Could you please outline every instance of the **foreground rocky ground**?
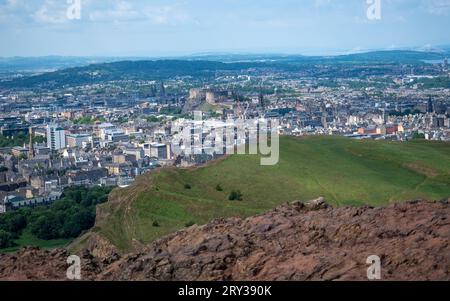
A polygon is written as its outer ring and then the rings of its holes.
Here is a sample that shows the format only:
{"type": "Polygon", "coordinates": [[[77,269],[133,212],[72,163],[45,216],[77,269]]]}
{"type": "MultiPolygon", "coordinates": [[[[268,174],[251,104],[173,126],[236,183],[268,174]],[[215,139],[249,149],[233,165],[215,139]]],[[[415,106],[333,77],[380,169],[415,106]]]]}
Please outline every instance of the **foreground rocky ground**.
{"type": "MultiPolygon", "coordinates": [[[[82,261],[82,276],[84,280],[367,280],[367,256],[376,255],[381,258],[382,280],[450,280],[450,205],[448,201],[436,202],[419,201],[397,204],[384,208],[331,208],[319,199],[306,204],[298,202],[288,204],[262,215],[245,219],[216,220],[204,226],[194,226],[156,241],[139,252],[123,256],[110,252],[106,257],[96,250],[96,245],[80,254],[82,261]]],[[[0,280],[64,280],[66,275],[68,251],[64,250],[45,251],[27,247],[17,254],[0,255],[0,280]]]]}

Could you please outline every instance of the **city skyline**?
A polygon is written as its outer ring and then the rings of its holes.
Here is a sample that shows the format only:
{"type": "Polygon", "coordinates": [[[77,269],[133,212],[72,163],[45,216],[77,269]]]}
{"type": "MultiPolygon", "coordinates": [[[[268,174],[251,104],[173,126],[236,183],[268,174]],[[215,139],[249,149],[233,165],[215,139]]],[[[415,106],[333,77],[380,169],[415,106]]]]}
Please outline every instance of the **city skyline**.
{"type": "Polygon", "coordinates": [[[277,53],[314,55],[337,54],[384,49],[434,49],[450,44],[447,31],[450,26],[450,0],[381,0],[380,18],[370,19],[367,12],[370,6],[365,0],[338,1],[332,0],[321,0],[246,1],[228,0],[211,2],[203,0],[169,1],[97,1],[85,0],[81,2],[81,11],[69,18],[66,11],[72,4],[62,0],[25,1],[21,0],[2,0],[0,4],[0,36],[4,46],[0,51],[1,57],[58,55],[67,56],[168,56],[185,55],[208,52],[259,53],[277,53]]]}

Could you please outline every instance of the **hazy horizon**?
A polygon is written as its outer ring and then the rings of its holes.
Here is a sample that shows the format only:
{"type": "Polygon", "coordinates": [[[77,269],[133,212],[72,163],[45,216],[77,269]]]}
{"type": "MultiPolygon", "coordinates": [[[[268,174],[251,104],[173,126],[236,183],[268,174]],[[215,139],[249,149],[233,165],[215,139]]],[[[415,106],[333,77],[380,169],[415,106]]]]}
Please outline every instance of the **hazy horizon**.
{"type": "Polygon", "coordinates": [[[357,54],[384,51],[405,51],[428,52],[432,52],[441,53],[441,51],[447,53],[450,51],[450,45],[437,45],[429,49],[419,49],[422,47],[414,46],[393,49],[379,48],[369,49],[358,51],[334,50],[336,51],[328,50],[324,50],[310,53],[306,52],[260,52],[254,51],[256,52],[223,51],[202,51],[191,53],[178,53],[163,55],[115,55],[64,55],[54,54],[36,55],[14,56],[0,56],[3,59],[26,58],[49,58],[53,57],[58,58],[123,58],[151,59],[172,58],[187,58],[192,57],[232,55],[239,56],[303,56],[307,57],[322,56],[329,56],[331,57],[336,56],[357,54]]]}

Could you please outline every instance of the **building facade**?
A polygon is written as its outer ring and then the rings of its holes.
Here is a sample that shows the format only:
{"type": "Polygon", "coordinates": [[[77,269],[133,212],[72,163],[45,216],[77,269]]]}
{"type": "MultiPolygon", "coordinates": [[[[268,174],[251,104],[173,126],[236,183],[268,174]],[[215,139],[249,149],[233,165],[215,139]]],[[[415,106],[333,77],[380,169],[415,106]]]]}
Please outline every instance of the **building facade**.
{"type": "Polygon", "coordinates": [[[47,144],[49,148],[53,151],[56,151],[61,149],[66,148],[66,139],[65,130],[62,128],[56,125],[48,125],[47,128],[47,144]]]}

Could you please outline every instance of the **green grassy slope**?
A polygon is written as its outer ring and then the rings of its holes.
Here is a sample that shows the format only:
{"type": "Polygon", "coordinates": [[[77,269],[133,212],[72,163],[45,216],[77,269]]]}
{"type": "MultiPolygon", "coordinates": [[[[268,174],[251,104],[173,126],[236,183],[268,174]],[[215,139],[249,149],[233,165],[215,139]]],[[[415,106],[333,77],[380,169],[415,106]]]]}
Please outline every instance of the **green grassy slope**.
{"type": "Polygon", "coordinates": [[[122,250],[130,250],[133,241],[146,243],[184,227],[192,222],[202,224],[218,217],[238,216],[243,217],[261,213],[287,201],[300,200],[304,201],[323,196],[330,202],[338,206],[371,204],[377,206],[393,202],[420,198],[434,200],[450,197],[450,144],[420,141],[404,143],[375,141],[361,141],[332,137],[316,137],[301,139],[282,136],[280,148],[280,160],[277,166],[260,166],[259,156],[232,156],[203,168],[182,170],[166,169],[139,179],[136,185],[113,193],[113,201],[102,206],[102,214],[94,231],[105,237],[122,250]],[[243,194],[243,201],[228,201],[228,195],[233,190],[240,190],[243,194]],[[218,184],[222,187],[223,191],[215,190],[218,184]],[[186,189],[184,184],[189,184],[192,189],[186,189]],[[157,220],[159,227],[153,225],[157,220]]]}

